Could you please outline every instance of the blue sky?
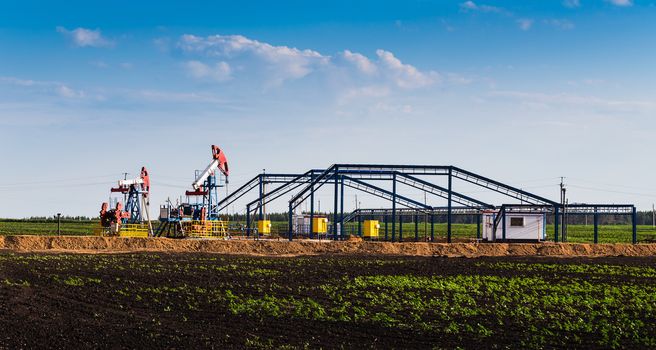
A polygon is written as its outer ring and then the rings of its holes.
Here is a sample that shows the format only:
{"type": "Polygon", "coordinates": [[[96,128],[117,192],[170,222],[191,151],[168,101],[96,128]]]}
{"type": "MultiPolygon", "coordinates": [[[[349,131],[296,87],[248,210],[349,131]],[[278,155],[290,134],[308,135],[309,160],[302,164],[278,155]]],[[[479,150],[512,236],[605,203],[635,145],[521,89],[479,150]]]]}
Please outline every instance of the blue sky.
{"type": "MultiPolygon", "coordinates": [[[[192,180],[193,172],[209,163],[211,143],[220,145],[227,153],[232,171],[231,186],[237,186],[265,168],[270,172],[299,172],[340,162],[432,164],[456,165],[557,199],[559,176],[565,176],[572,202],[634,203],[647,210],[656,199],[652,154],[656,141],[656,68],[656,5],[652,0],[478,1],[423,1],[141,2],[0,2],[0,217],[22,217],[60,212],[70,215],[95,215],[114,181],[125,171],[136,174],[142,164],[150,168],[153,181],[153,206],[180,195],[192,180]]],[[[375,200],[360,196],[365,206],[380,206],[375,200]]]]}

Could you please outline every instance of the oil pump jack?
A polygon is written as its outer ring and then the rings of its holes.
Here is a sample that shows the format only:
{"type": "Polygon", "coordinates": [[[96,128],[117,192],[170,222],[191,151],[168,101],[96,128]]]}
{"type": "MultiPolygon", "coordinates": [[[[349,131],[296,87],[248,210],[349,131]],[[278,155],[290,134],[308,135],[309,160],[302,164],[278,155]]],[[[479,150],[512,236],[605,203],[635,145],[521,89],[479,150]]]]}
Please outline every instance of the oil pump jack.
{"type": "Polygon", "coordinates": [[[195,219],[203,221],[208,220],[218,220],[219,216],[218,209],[218,187],[223,186],[217,181],[216,172],[218,169],[225,177],[225,183],[228,184],[228,179],[229,171],[227,159],[224,152],[218,146],[212,145],[212,160],[205,170],[196,174],[195,180],[192,184],[193,191],[186,191],[186,196],[195,196],[202,197],[202,204],[199,209],[200,211],[195,219]]]}
{"type": "Polygon", "coordinates": [[[102,203],[100,214],[101,228],[102,226],[104,235],[135,236],[152,236],[153,231],[149,215],[149,201],[150,181],[149,174],[146,168],[142,167],[139,178],[118,180],[118,187],[111,188],[111,193],[123,193],[126,199],[125,210],[123,210],[123,204],[118,200],[114,209],[109,209],[110,204],[107,202],[102,203]]]}
{"type": "Polygon", "coordinates": [[[155,236],[179,237],[198,236],[224,236],[227,231],[227,222],[220,219],[218,208],[218,189],[228,183],[229,169],[226,155],[217,145],[211,145],[212,159],[208,166],[202,171],[196,171],[193,183],[191,185],[192,189],[185,192],[187,199],[187,203],[178,203],[175,207],[170,200],[164,205],[160,206],[159,226],[155,236]],[[195,202],[191,203],[190,198],[196,198],[195,202]],[[221,173],[225,179],[221,182],[221,173]]]}

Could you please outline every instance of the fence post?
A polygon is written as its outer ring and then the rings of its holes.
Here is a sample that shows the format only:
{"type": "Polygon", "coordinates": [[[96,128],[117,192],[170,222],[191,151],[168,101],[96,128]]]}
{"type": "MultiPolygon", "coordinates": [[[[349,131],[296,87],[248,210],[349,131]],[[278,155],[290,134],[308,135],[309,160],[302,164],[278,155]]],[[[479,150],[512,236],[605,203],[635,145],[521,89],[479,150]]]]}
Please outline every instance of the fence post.
{"type": "Polygon", "coordinates": [[[633,206],[632,211],[632,243],[635,244],[637,243],[637,211],[635,206],[633,206]]]}
{"type": "Polygon", "coordinates": [[[594,207],[593,225],[594,227],[594,243],[597,244],[598,242],[598,226],[599,216],[597,207],[594,207]]]}

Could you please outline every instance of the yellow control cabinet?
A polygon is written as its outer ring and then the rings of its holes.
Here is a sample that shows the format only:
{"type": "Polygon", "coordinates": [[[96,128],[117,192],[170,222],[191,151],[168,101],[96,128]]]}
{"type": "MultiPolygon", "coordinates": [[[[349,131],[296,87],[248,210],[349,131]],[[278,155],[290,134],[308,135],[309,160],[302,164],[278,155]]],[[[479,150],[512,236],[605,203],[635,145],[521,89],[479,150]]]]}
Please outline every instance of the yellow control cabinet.
{"type": "Polygon", "coordinates": [[[313,218],[313,233],[320,234],[325,233],[327,232],[328,220],[327,218],[313,218]]]}
{"type": "Polygon", "coordinates": [[[258,223],[258,232],[261,234],[270,234],[272,225],[270,220],[259,220],[258,223]]]}
{"type": "Polygon", "coordinates": [[[120,227],[119,234],[120,237],[149,237],[149,228],[147,224],[125,224],[120,227]]]}
{"type": "Polygon", "coordinates": [[[363,236],[369,238],[376,238],[380,235],[379,234],[380,225],[378,220],[365,220],[364,223],[364,227],[363,236]]]}

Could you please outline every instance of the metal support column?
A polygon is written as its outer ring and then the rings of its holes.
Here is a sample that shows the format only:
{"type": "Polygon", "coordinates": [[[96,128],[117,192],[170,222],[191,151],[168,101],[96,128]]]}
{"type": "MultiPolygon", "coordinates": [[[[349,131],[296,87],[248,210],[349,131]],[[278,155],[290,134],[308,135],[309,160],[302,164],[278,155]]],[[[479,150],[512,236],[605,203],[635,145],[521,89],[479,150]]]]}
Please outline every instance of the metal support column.
{"type": "Polygon", "coordinates": [[[554,240],[555,242],[559,242],[559,208],[560,207],[556,206],[554,208],[554,240]]]}
{"type": "Polygon", "coordinates": [[[288,237],[289,241],[292,241],[293,239],[293,227],[292,223],[293,223],[292,219],[293,211],[292,207],[292,203],[290,203],[289,206],[289,210],[288,214],[290,219],[289,222],[288,233],[288,237]]]}
{"type": "Polygon", "coordinates": [[[396,174],[393,174],[392,181],[393,181],[392,188],[393,195],[392,196],[392,235],[391,239],[393,243],[395,241],[396,231],[396,174]]]}
{"type": "Polygon", "coordinates": [[[246,231],[247,237],[250,237],[251,224],[250,211],[250,206],[247,206],[246,217],[246,231]]]}
{"type": "Polygon", "coordinates": [[[415,224],[415,242],[419,240],[418,225],[418,216],[415,212],[414,218],[415,224]]]}
{"type": "Polygon", "coordinates": [[[338,230],[337,226],[338,222],[338,204],[339,188],[339,184],[337,174],[337,167],[335,168],[334,181],[334,202],[333,223],[333,233],[334,237],[333,238],[334,240],[338,240],[338,230]]]}
{"type": "Polygon", "coordinates": [[[635,205],[632,209],[632,243],[635,244],[637,243],[637,211],[635,205]]]}
{"type": "Polygon", "coordinates": [[[387,215],[385,215],[384,217],[383,215],[384,225],[385,237],[385,241],[389,240],[388,239],[388,220],[389,222],[387,215]]]}
{"type": "Polygon", "coordinates": [[[505,206],[502,206],[501,212],[502,218],[501,217],[502,223],[502,240],[505,241],[506,239],[506,211],[505,206]]]}
{"type": "Polygon", "coordinates": [[[481,240],[481,214],[477,214],[476,216],[477,226],[477,239],[481,240]]]}
{"type": "Polygon", "coordinates": [[[399,242],[403,242],[403,214],[399,215],[399,242]]]}
{"type": "Polygon", "coordinates": [[[309,232],[310,238],[313,239],[314,237],[314,187],[313,183],[314,177],[314,171],[310,171],[310,184],[311,182],[310,191],[310,215],[309,232]]]}
{"type": "Polygon", "coordinates": [[[430,236],[431,242],[433,242],[435,241],[434,232],[434,216],[435,216],[433,212],[432,211],[430,216],[431,218],[431,227],[430,236]]]}
{"type": "Polygon", "coordinates": [[[362,219],[361,215],[358,215],[358,236],[362,237],[362,219]]]}
{"type": "Polygon", "coordinates": [[[594,207],[593,223],[594,231],[594,243],[597,244],[598,242],[598,222],[599,218],[598,209],[597,207],[594,207]]]}
{"type": "Polygon", "coordinates": [[[447,220],[447,242],[451,244],[452,234],[452,167],[449,167],[448,178],[448,197],[447,220]]]}
{"type": "Polygon", "coordinates": [[[346,231],[344,225],[344,179],[342,175],[341,180],[341,185],[340,206],[340,236],[343,240],[346,231]]]}
{"type": "Polygon", "coordinates": [[[263,176],[264,175],[260,174],[259,179],[259,211],[258,220],[263,220],[263,200],[262,202],[263,196],[263,176]]]}

